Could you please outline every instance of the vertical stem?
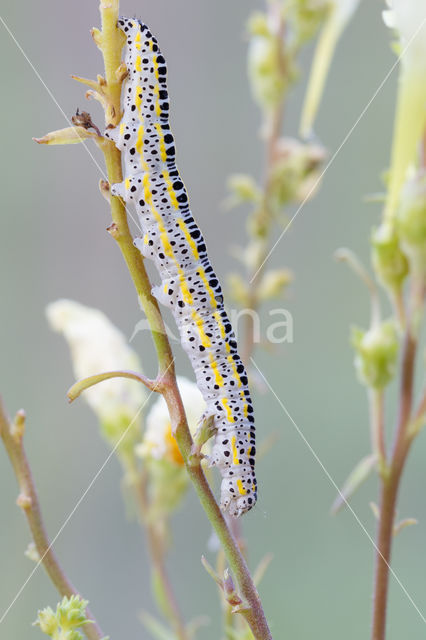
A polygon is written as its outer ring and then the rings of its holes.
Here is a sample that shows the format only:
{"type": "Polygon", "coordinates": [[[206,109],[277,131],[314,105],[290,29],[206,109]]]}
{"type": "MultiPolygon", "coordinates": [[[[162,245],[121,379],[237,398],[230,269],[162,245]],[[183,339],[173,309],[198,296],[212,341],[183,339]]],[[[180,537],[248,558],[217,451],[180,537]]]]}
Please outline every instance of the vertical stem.
{"type": "Polygon", "coordinates": [[[380,475],[383,476],[387,474],[387,466],[385,442],[384,427],[384,393],[382,389],[369,389],[369,396],[372,451],[377,455],[377,462],[380,475]]]}
{"type": "Polygon", "coordinates": [[[148,498],[146,494],[146,484],[144,476],[139,470],[134,459],[129,463],[129,469],[131,474],[132,486],[135,496],[139,512],[139,518],[141,527],[146,531],[151,561],[167,601],[167,616],[177,636],[178,640],[189,640],[174,591],[168,576],[165,564],[163,535],[159,534],[155,523],[149,520],[149,505],[148,498]]]}
{"type": "MultiPolygon", "coordinates": [[[[0,435],[13,468],[18,482],[20,493],[17,502],[26,517],[40,561],[53,584],[61,596],[65,596],[69,598],[74,595],[80,595],[67,577],[59,562],[48,538],[42,517],[40,503],[28,460],[26,456],[23,444],[24,426],[25,417],[22,413],[20,417],[21,425],[19,430],[15,429],[7,417],[0,400],[0,435]]],[[[88,640],[101,640],[104,635],[91,612],[86,607],[86,615],[93,623],[82,626],[82,629],[88,640]]]]}
{"type": "MultiPolygon", "coordinates": [[[[271,219],[270,206],[270,193],[276,157],[277,144],[281,136],[284,117],[284,95],[269,114],[269,118],[266,124],[266,143],[265,156],[264,183],[261,207],[261,215],[267,219],[271,219]]],[[[251,268],[247,275],[249,283],[256,276],[255,282],[251,284],[247,304],[248,309],[256,311],[258,307],[258,289],[262,282],[263,267],[268,254],[269,234],[265,231],[264,237],[256,239],[261,245],[256,262],[251,268]]],[[[283,54],[283,43],[285,24],[280,5],[274,1],[269,8],[269,18],[274,24],[277,47],[277,53],[279,57],[279,66],[284,78],[287,72],[286,65],[283,54]]],[[[252,315],[246,313],[243,317],[243,338],[241,356],[244,365],[248,367],[254,346],[254,323],[252,315]]]]}
{"type": "Polygon", "coordinates": [[[389,472],[388,476],[381,479],[381,489],[380,512],[378,527],[374,594],[373,607],[372,640],[385,640],[386,626],[386,617],[393,532],[396,505],[400,481],[404,466],[412,441],[408,433],[412,408],[414,368],[417,343],[410,330],[406,329],[403,351],[399,415],[389,472]]]}

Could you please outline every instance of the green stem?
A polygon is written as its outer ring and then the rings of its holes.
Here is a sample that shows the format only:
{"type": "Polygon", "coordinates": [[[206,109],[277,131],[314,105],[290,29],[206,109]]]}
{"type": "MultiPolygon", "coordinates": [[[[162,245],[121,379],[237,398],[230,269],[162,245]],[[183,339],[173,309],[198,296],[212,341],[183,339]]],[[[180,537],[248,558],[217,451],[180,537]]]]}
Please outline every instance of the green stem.
{"type": "Polygon", "coordinates": [[[159,532],[157,524],[151,521],[149,513],[149,501],[147,496],[145,479],[138,468],[134,457],[129,463],[128,467],[132,481],[132,486],[138,508],[140,524],[142,528],[146,531],[150,558],[156,575],[161,585],[161,589],[166,601],[166,611],[168,619],[179,640],[190,640],[188,636],[171,583],[166,570],[163,534],[159,532]]]}
{"type": "MultiPolygon", "coordinates": [[[[238,583],[242,596],[247,601],[248,609],[244,615],[257,640],[271,640],[271,636],[258,594],[250,575],[248,568],[235,540],[229,530],[216,502],[199,463],[193,463],[190,459],[192,441],[184,409],[176,381],[172,353],[157,302],[151,295],[151,284],[146,272],[141,254],[134,246],[128,225],[125,207],[119,198],[111,196],[111,210],[113,223],[109,230],[116,240],[125,260],[151,329],[158,357],[159,369],[164,385],[162,393],[167,404],[176,440],[185,463],[190,478],[193,483],[205,511],[222,544],[228,561],[238,583]]],[[[118,0],[110,2],[101,2],[102,29],[101,48],[104,58],[107,84],[106,91],[108,100],[111,105],[110,113],[117,115],[120,111],[119,91],[109,92],[110,83],[115,89],[116,77],[115,72],[119,65],[121,52],[121,42],[117,34],[118,0]],[[114,46],[118,51],[114,55],[108,50],[114,46]]],[[[110,184],[122,181],[121,154],[112,142],[104,140],[101,145],[104,155],[110,184]]],[[[112,119],[109,124],[118,124],[112,119]]]]}
{"type": "MultiPolygon", "coordinates": [[[[262,203],[256,215],[262,218],[261,226],[263,227],[262,236],[256,239],[259,245],[256,263],[251,265],[247,273],[247,279],[250,284],[246,308],[257,312],[259,303],[258,299],[259,291],[263,285],[262,278],[266,259],[269,253],[270,223],[272,219],[270,200],[273,175],[276,159],[277,146],[281,136],[284,118],[284,107],[285,99],[283,95],[271,112],[268,112],[268,120],[265,124],[266,132],[264,182],[262,197],[262,203]]],[[[269,6],[268,11],[269,17],[274,26],[280,70],[283,77],[287,76],[287,67],[283,52],[283,44],[285,25],[280,3],[272,2],[269,6]]],[[[254,326],[253,315],[245,313],[243,317],[243,339],[241,353],[243,363],[248,367],[254,347],[254,326]]]]}
{"type": "MultiPolygon", "coordinates": [[[[30,466],[24,450],[23,439],[25,420],[25,416],[22,411],[18,415],[15,424],[11,423],[7,416],[0,399],[0,435],[16,476],[20,493],[17,503],[21,508],[26,518],[41,562],[53,584],[61,596],[70,597],[74,595],[80,595],[69,580],[62,569],[49,541],[42,518],[40,505],[30,466]]],[[[83,625],[82,630],[89,640],[101,640],[104,635],[90,610],[86,607],[86,614],[88,619],[92,620],[92,624],[83,625]]]]}

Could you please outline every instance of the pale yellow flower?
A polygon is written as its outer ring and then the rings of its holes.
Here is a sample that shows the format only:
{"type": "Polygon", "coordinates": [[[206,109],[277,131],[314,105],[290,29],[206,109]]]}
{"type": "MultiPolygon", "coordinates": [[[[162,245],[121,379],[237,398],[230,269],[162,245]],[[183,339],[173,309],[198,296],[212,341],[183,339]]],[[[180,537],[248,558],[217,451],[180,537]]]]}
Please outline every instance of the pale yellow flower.
{"type": "MultiPolygon", "coordinates": [[[[172,432],[170,418],[164,397],[159,396],[151,408],[146,418],[146,426],[142,443],[136,447],[137,454],[144,458],[149,458],[159,461],[166,461],[183,467],[183,460],[172,432]]],[[[185,378],[178,376],[177,380],[188,421],[189,430],[194,435],[201,417],[206,408],[205,402],[196,384],[185,378]]]]}
{"type": "MultiPolygon", "coordinates": [[[[69,345],[74,373],[77,380],[108,371],[132,369],[141,373],[141,365],[135,352],[130,348],[125,335],[114,326],[102,312],[70,300],[62,299],[50,304],[45,311],[50,325],[56,331],[62,333],[69,345]]],[[[135,381],[123,378],[114,378],[100,383],[84,391],[83,396],[97,416],[104,430],[104,434],[113,444],[123,431],[132,421],[139,429],[141,416],[137,417],[146,397],[145,389],[135,381]]]]}
{"type": "Polygon", "coordinates": [[[397,103],[394,128],[387,200],[385,210],[386,217],[390,220],[395,217],[403,185],[407,178],[407,172],[416,161],[418,145],[426,127],[426,3],[422,0],[388,0],[389,10],[383,12],[384,23],[396,32],[399,40],[398,51],[401,56],[397,103]]]}

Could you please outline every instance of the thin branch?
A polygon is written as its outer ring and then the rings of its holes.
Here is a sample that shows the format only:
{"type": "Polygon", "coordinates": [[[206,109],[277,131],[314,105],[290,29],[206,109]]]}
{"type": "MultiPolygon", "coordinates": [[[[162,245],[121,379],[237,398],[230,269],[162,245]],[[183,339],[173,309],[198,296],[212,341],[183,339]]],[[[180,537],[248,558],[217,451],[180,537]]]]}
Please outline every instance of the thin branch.
{"type": "Polygon", "coordinates": [[[352,270],[364,283],[367,287],[370,294],[371,316],[371,327],[376,327],[380,322],[381,318],[381,314],[379,293],[376,284],[364,266],[360,261],[355,253],[349,249],[345,248],[341,248],[335,252],[334,257],[339,261],[346,262],[352,270]]]}
{"type": "Polygon", "coordinates": [[[150,507],[147,492],[146,473],[138,469],[134,456],[129,462],[129,469],[131,476],[131,485],[135,498],[139,514],[139,520],[142,529],[146,532],[149,550],[150,559],[157,576],[161,584],[162,591],[167,602],[167,617],[179,640],[189,640],[189,638],[179,607],[172,585],[168,576],[164,558],[165,554],[163,535],[159,532],[158,522],[153,522],[149,514],[150,507]]]}
{"type": "Polygon", "coordinates": [[[387,465],[387,460],[385,444],[384,402],[384,393],[382,389],[369,389],[370,422],[371,428],[371,433],[372,451],[377,457],[377,462],[379,473],[384,478],[388,472],[387,465]]]}
{"type": "MultiPolygon", "coordinates": [[[[52,582],[61,596],[71,597],[73,595],[81,595],[74,587],[63,571],[49,541],[43,521],[37,493],[29,463],[24,450],[23,439],[25,427],[25,415],[22,411],[18,413],[14,423],[9,421],[0,398],[0,435],[16,476],[20,492],[17,501],[18,506],[20,506],[26,518],[40,559],[38,564],[42,564],[52,582]]],[[[83,625],[82,629],[88,640],[100,640],[105,637],[93,615],[87,607],[86,614],[88,619],[93,620],[92,624],[83,625]]]]}
{"type": "MultiPolygon", "coordinates": [[[[265,161],[262,200],[260,207],[261,215],[268,220],[272,219],[270,203],[273,177],[277,154],[277,146],[281,136],[284,118],[284,97],[283,95],[269,114],[269,119],[266,126],[265,161]]],[[[263,286],[262,275],[269,250],[270,228],[259,241],[260,249],[257,253],[256,260],[247,274],[247,278],[250,283],[246,308],[256,311],[259,304],[259,289],[263,286]],[[252,283],[253,277],[257,275],[256,281],[252,283]]],[[[278,63],[283,79],[287,73],[287,67],[283,51],[283,43],[285,28],[285,24],[280,5],[273,1],[268,7],[268,15],[274,29],[279,59],[278,63]]],[[[254,346],[254,322],[252,314],[246,312],[243,317],[243,339],[241,353],[243,363],[248,367],[254,346]]]]}
{"type": "Polygon", "coordinates": [[[425,422],[426,416],[426,388],[422,395],[418,406],[411,423],[408,436],[412,439],[419,433],[423,426],[425,422]]]}
{"type": "Polygon", "coordinates": [[[123,370],[117,370],[94,375],[80,380],[70,387],[67,393],[67,396],[70,403],[76,399],[87,389],[109,379],[120,377],[125,378],[132,379],[141,383],[152,391],[159,391],[161,387],[161,381],[152,380],[136,372],[123,370]]]}
{"type": "Polygon", "coordinates": [[[401,478],[407,457],[415,435],[411,432],[413,405],[413,396],[415,361],[417,349],[417,331],[413,330],[412,318],[416,317],[416,327],[418,325],[424,301],[424,288],[422,288],[423,297],[419,297],[418,283],[413,282],[412,286],[409,315],[404,337],[401,374],[399,413],[389,471],[386,477],[382,478],[379,522],[378,524],[376,564],[372,632],[372,640],[385,640],[387,603],[388,597],[389,575],[396,505],[401,478]]]}

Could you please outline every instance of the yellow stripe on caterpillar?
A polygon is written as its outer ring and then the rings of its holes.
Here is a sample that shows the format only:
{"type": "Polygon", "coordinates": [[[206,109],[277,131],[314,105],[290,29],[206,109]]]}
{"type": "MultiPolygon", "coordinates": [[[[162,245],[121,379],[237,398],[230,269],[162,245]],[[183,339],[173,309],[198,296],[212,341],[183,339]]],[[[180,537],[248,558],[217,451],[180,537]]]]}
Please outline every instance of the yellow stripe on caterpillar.
{"type": "Polygon", "coordinates": [[[179,208],[179,204],[177,200],[175,192],[173,188],[171,179],[169,174],[168,171],[164,171],[163,174],[172,205],[177,211],[179,208]]]}
{"type": "Polygon", "coordinates": [[[236,436],[232,436],[231,440],[231,444],[233,459],[233,464],[235,465],[239,465],[240,463],[239,464],[238,452],[236,446],[236,436]]]}
{"type": "Polygon", "coordinates": [[[167,158],[166,145],[165,147],[164,135],[161,126],[161,124],[157,122],[155,125],[159,139],[160,153],[160,155],[162,162],[166,162],[167,158]]]}
{"type": "MultiPolygon", "coordinates": [[[[199,260],[199,256],[197,248],[195,243],[191,236],[183,219],[178,217],[177,222],[181,230],[182,230],[185,236],[185,238],[189,245],[191,249],[192,254],[197,261],[199,260]]],[[[207,284],[207,280],[206,282],[206,286],[207,284]]]]}
{"type": "Polygon", "coordinates": [[[236,482],[240,495],[246,495],[247,491],[243,486],[241,478],[238,478],[236,482]]]}
{"type": "Polygon", "coordinates": [[[221,401],[227,413],[227,420],[232,423],[235,422],[235,419],[233,415],[232,416],[232,411],[230,407],[229,406],[228,399],[226,398],[222,398],[221,401]]]}

